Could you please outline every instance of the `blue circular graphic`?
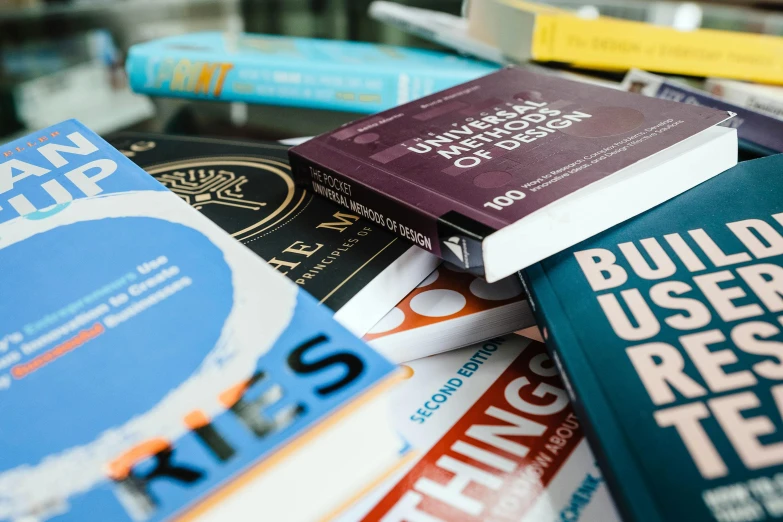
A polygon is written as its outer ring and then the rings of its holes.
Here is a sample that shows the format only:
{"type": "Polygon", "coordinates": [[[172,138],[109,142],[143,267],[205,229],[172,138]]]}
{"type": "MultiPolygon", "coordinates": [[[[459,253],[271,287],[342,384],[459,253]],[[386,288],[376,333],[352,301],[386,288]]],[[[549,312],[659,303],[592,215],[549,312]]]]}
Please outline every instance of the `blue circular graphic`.
{"type": "Polygon", "coordinates": [[[13,375],[10,389],[0,390],[0,472],[22,465],[36,465],[42,458],[95,440],[101,433],[146,412],[195,372],[207,354],[214,348],[233,303],[231,272],[220,249],[195,229],[153,218],[113,218],[66,225],[0,250],[0,286],[4,295],[0,301],[0,338],[18,331],[25,333],[23,343],[11,344],[1,358],[16,350],[23,358],[0,372],[13,375]],[[109,305],[108,313],[23,355],[20,347],[103,305],[109,305]],[[107,327],[106,315],[119,314],[153,295],[161,298],[114,327],[107,327]],[[52,359],[26,374],[24,365],[49,352],[52,359]],[[66,342],[98,323],[93,337],[81,343],[66,342]],[[144,262],[167,260],[144,274],[144,262]],[[166,288],[179,289],[163,299],[161,291],[166,288]],[[122,297],[109,299],[124,293],[129,297],[125,303],[122,297]],[[132,285],[137,296],[129,295],[128,288],[132,285]]]}

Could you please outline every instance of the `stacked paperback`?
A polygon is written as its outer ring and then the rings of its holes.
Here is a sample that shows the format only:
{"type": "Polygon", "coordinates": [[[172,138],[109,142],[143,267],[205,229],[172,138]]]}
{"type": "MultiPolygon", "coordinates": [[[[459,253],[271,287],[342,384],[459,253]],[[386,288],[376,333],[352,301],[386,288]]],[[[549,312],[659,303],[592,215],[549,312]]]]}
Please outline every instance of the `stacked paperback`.
{"type": "Polygon", "coordinates": [[[497,281],[664,201],[736,164],[736,131],[717,126],[732,115],[717,110],[642,97],[509,67],[478,79],[373,116],[366,117],[290,149],[294,178],[301,184],[461,268],[484,274],[489,282],[497,281]]]}

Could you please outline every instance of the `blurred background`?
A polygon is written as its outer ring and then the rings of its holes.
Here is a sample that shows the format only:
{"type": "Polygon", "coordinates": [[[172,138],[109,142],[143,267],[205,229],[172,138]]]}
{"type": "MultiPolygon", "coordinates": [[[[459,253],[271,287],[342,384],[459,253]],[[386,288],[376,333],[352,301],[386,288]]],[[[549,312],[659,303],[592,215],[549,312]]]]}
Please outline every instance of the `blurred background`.
{"type": "MultiPolygon", "coordinates": [[[[128,91],[123,62],[130,45],[170,35],[207,30],[248,32],[376,42],[437,49],[436,45],[370,19],[367,12],[371,0],[0,0],[0,134],[3,142],[74,116],[100,134],[129,129],[277,139],[317,134],[356,118],[356,114],[265,106],[148,98],[128,91]]],[[[745,1],[700,3],[623,1],[619,0],[592,3],[576,0],[558,0],[543,2],[577,11],[583,16],[606,15],[687,29],[700,27],[783,35],[783,1],[745,1]]],[[[461,0],[404,0],[399,3],[457,14],[461,12],[461,0]]]]}

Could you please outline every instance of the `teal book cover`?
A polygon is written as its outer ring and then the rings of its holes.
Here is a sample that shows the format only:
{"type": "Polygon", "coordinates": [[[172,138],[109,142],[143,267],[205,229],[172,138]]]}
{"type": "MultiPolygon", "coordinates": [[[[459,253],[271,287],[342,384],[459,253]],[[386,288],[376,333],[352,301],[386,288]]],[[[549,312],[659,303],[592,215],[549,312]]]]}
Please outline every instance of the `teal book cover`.
{"type": "Polygon", "coordinates": [[[132,46],[125,66],[133,91],[151,95],[278,105],[366,113],[373,113],[390,108],[496,71],[499,66],[440,52],[369,43],[327,40],[256,34],[197,33],[170,37],[132,46]]]}
{"type": "Polygon", "coordinates": [[[666,521],[711,522],[779,520],[783,512],[783,257],[783,154],[743,163],[652,210],[535,265],[523,274],[545,340],[559,365],[619,507],[628,521],[666,521]]]}
{"type": "MultiPolygon", "coordinates": [[[[168,520],[249,520],[261,510],[271,520],[312,520],[307,508],[326,509],[354,494],[337,465],[366,480],[383,469],[368,472],[360,444],[351,452],[309,452],[329,442],[323,437],[358,436],[346,430],[354,415],[385,411],[377,403],[369,413],[362,404],[381,391],[395,367],[342,327],[308,294],[77,121],[70,120],[0,147],[0,368],[0,522],[154,522],[168,520]],[[319,499],[314,491],[330,489],[324,480],[337,474],[344,489],[319,499]],[[289,469],[309,470],[291,478],[289,469]],[[306,495],[310,503],[296,503],[299,494],[306,495]]],[[[384,447],[372,438],[363,444],[380,456],[384,447]]],[[[399,440],[390,429],[390,448],[396,453],[399,440]]]]}

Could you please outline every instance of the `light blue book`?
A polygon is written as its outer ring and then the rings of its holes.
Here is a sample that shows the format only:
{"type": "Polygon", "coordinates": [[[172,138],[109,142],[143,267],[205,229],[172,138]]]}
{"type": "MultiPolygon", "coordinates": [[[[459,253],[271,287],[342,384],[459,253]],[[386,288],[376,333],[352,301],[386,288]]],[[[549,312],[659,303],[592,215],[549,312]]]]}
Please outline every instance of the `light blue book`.
{"type": "Polygon", "coordinates": [[[369,113],[381,111],[496,71],[499,66],[439,52],[376,44],[250,34],[198,33],[165,38],[131,47],[126,66],[132,89],[137,92],[154,95],[243,102],[369,113]]]}
{"type": "Polygon", "coordinates": [[[331,512],[398,462],[400,440],[387,421],[384,390],[393,380],[394,367],[339,325],[309,295],[78,122],[71,120],[0,147],[0,360],[0,521],[79,522],[190,520],[310,520],[331,512]]]}

